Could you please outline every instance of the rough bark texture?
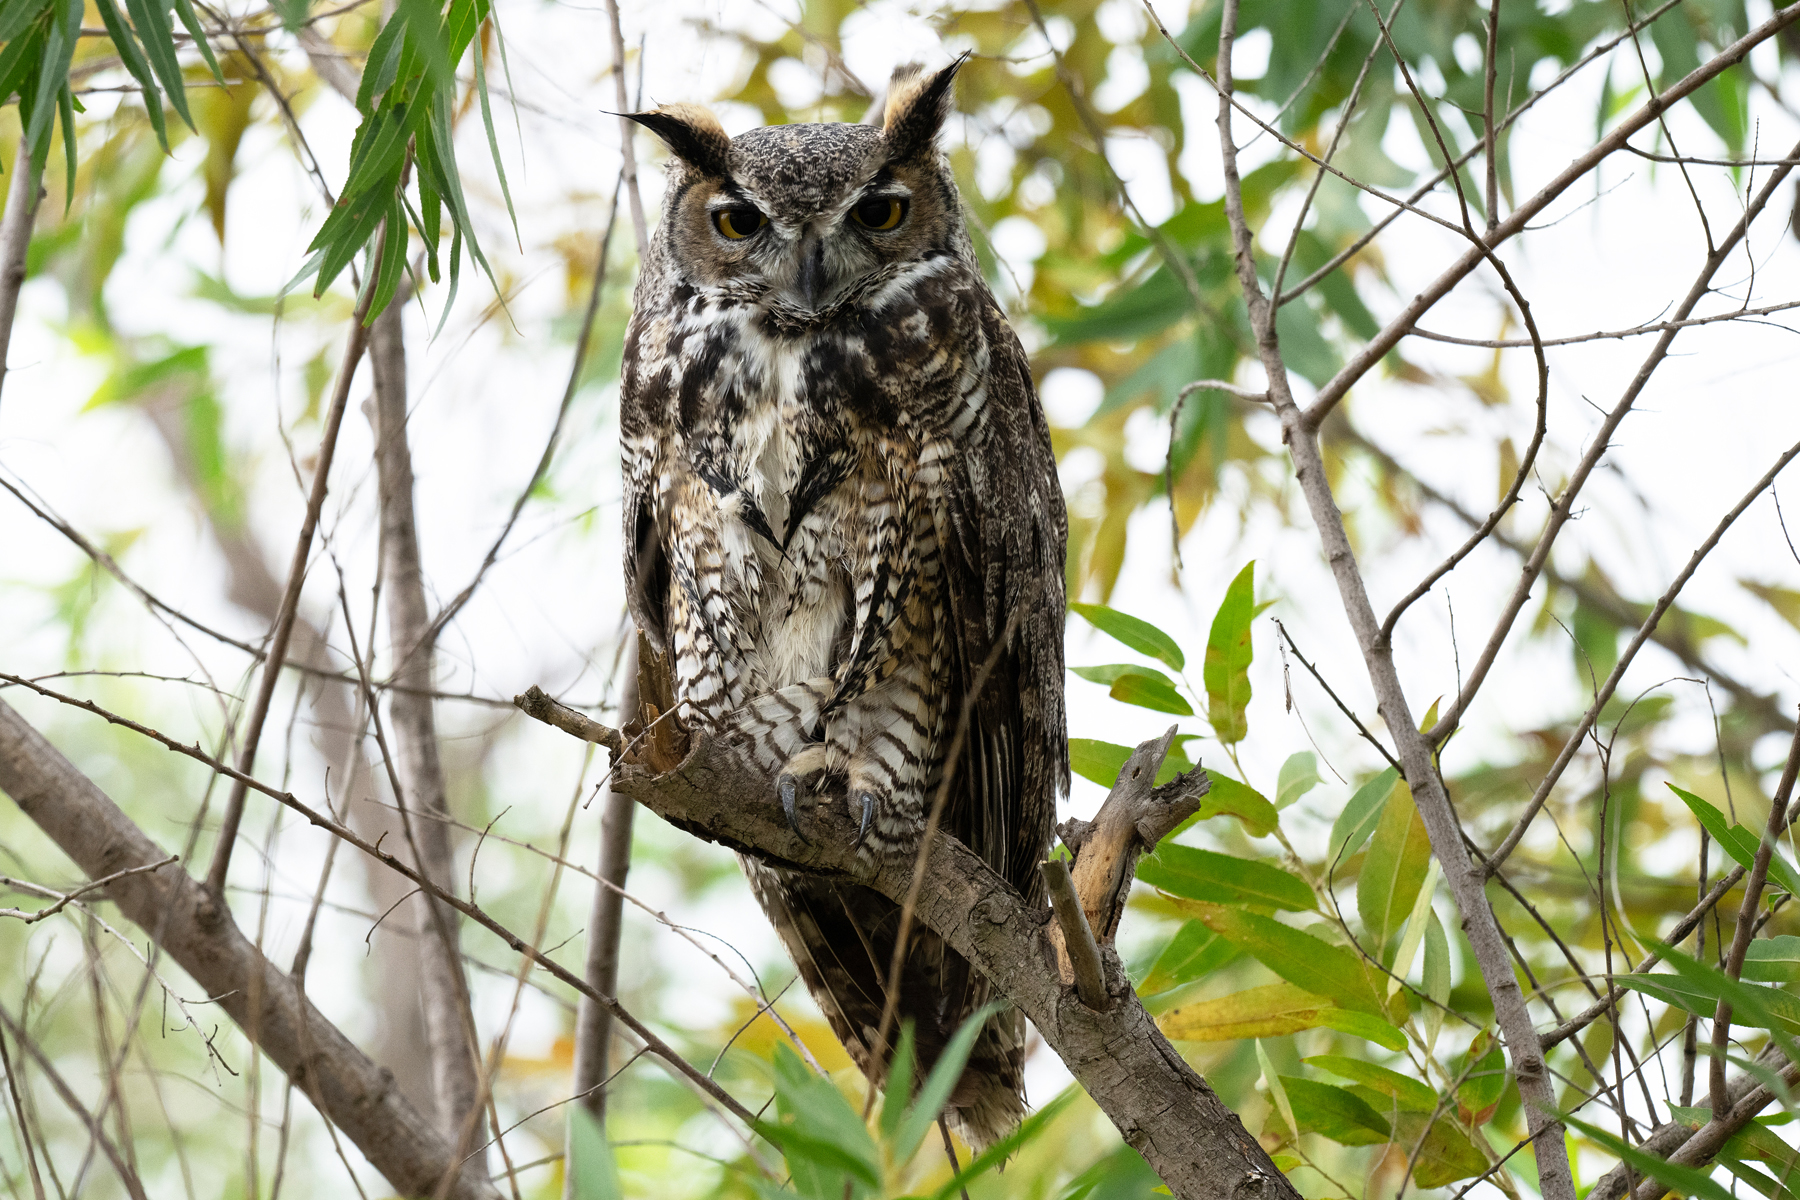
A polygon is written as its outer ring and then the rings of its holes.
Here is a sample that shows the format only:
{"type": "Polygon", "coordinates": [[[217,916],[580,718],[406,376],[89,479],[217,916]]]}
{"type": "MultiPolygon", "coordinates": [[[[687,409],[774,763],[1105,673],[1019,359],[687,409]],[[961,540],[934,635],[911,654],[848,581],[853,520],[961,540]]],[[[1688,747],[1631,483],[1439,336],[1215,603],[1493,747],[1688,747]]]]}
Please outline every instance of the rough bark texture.
{"type": "MultiPolygon", "coordinates": [[[[1128,987],[1104,1013],[1088,1009],[1059,977],[1047,928],[1048,910],[1034,910],[982,860],[953,838],[939,837],[932,843],[915,915],[969,961],[1029,1018],[1094,1100],[1179,1198],[1299,1197],[1242,1124],[1171,1045],[1128,987]]],[[[774,780],[758,775],[730,751],[701,736],[683,763],[665,774],[627,763],[616,774],[616,788],[692,834],[789,869],[853,879],[899,902],[909,890],[912,855],[870,864],[857,856],[855,824],[842,806],[820,806],[809,814],[806,842],[790,829],[777,803],[774,780]]]]}
{"type": "MultiPolygon", "coordinates": [[[[371,1057],[393,1073],[402,1093],[419,1109],[430,1112],[434,1103],[421,1004],[418,956],[411,933],[395,921],[383,921],[372,931],[368,970],[377,1017],[371,1057]]],[[[333,771],[332,786],[349,825],[369,840],[403,848],[405,839],[397,812],[373,801],[373,772],[358,735],[351,688],[347,683],[321,677],[300,681],[313,713],[315,748],[333,771]]],[[[144,406],[190,493],[200,502],[210,531],[225,562],[227,599],[268,624],[275,621],[283,587],[269,568],[266,553],[242,524],[210,505],[188,445],[180,409],[181,396],[170,393],[144,406]]],[[[361,875],[374,912],[383,914],[399,904],[414,890],[407,880],[364,855],[353,855],[348,866],[361,875]]],[[[292,664],[335,673],[340,664],[332,660],[322,632],[302,615],[296,619],[289,659],[292,664]]]]}
{"type": "MultiPolygon", "coordinates": [[[[391,748],[405,796],[396,799],[417,815],[406,822],[418,869],[446,892],[456,890],[446,791],[431,695],[434,646],[425,638],[432,622],[425,595],[414,507],[414,480],[407,434],[406,371],[402,324],[404,305],[397,300],[377,318],[371,334],[370,352],[375,378],[375,416],[385,591],[389,614],[395,690],[390,693],[391,748]]],[[[474,1039],[459,948],[459,915],[446,905],[421,898],[412,901],[426,1031],[437,1102],[437,1125],[451,1140],[464,1136],[464,1125],[481,1103],[480,1054],[474,1039]]],[[[474,1146],[486,1141],[479,1115],[465,1144],[474,1146]]]]}
{"type": "MultiPolygon", "coordinates": [[[[124,877],[107,886],[107,896],[127,918],[146,930],[161,929],[161,947],[241,1029],[254,1029],[259,1047],[403,1195],[431,1194],[453,1159],[449,1143],[395,1087],[393,1077],[362,1054],[239,930],[226,907],[216,901],[200,882],[174,867],[124,877]]],[[[0,788],[93,879],[168,857],[112,801],[4,702],[0,702],[0,788]]],[[[499,1200],[476,1164],[470,1163],[446,1193],[461,1200],[499,1200]]]]}

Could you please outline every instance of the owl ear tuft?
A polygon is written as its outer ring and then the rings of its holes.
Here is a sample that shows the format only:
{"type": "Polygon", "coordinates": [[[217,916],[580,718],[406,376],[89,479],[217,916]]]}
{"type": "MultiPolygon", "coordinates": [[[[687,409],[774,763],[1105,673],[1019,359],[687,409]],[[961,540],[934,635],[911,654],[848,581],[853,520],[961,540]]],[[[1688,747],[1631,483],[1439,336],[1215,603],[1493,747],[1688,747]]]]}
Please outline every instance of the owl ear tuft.
{"type": "Polygon", "coordinates": [[[648,112],[624,115],[656,134],[676,156],[708,176],[729,177],[728,162],[730,139],[717,119],[707,108],[699,105],[681,103],[661,106],[648,112]]]}
{"type": "Polygon", "coordinates": [[[890,148],[890,161],[904,161],[935,149],[937,137],[951,110],[954,78],[969,56],[966,52],[947,67],[927,75],[919,64],[906,64],[896,69],[889,84],[881,123],[890,148]]]}

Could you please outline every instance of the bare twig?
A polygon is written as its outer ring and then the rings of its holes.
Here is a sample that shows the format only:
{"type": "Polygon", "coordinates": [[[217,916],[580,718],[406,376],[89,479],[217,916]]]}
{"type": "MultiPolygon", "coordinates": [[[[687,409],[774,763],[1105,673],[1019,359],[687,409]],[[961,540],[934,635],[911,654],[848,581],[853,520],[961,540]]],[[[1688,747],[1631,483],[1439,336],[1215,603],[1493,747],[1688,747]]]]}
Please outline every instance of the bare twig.
{"type": "Polygon", "coordinates": [[[142,1182],[95,1117],[83,1106],[73,1090],[56,1070],[49,1057],[4,1008],[0,1006],[0,1021],[23,1051],[36,1061],[38,1067],[68,1109],[86,1126],[93,1141],[103,1152],[132,1200],[148,1200],[142,1182]]]}
{"type": "MultiPolygon", "coordinates": [[[[245,776],[253,772],[258,744],[289,645],[313,541],[327,489],[327,482],[352,381],[363,352],[367,335],[365,319],[376,289],[369,287],[356,311],[326,418],[310,494],[281,603],[273,626],[258,691],[246,723],[238,766],[245,776]]],[[[245,787],[234,781],[227,800],[207,881],[215,894],[222,897],[246,797],[245,787]]],[[[384,225],[376,253],[387,236],[384,225]]]]}
{"type": "Polygon", "coordinates": [[[67,893],[58,893],[38,885],[0,875],[0,886],[29,892],[53,899],[54,903],[41,909],[30,911],[17,908],[0,909],[0,916],[20,919],[24,924],[32,924],[54,915],[71,903],[90,893],[104,888],[119,879],[140,873],[157,870],[179,861],[179,856],[171,855],[157,862],[126,868],[67,893]]]}
{"type": "MultiPolygon", "coordinates": [[[[1655,627],[1698,568],[1737,519],[1772,484],[1778,475],[1800,452],[1800,441],[1790,447],[1721,519],[1647,615],[1585,713],[1540,782],[1530,802],[1504,840],[1489,856],[1490,869],[1497,868],[1515,849],[1616,690],[1618,684],[1655,627]]],[[[1435,736],[1435,729],[1426,736],[1435,736]]]]}
{"type": "Polygon", "coordinates": [[[1484,893],[1485,873],[1470,861],[1461,843],[1461,829],[1429,745],[1417,730],[1395,668],[1391,648],[1384,642],[1321,459],[1316,429],[1293,399],[1275,328],[1275,309],[1258,281],[1250,227],[1245,216],[1232,127],[1230,60],[1237,18],[1237,0],[1226,0],[1220,36],[1218,124],[1225,180],[1225,208],[1233,238],[1237,272],[1272,399],[1281,418],[1286,444],[1377,696],[1379,709],[1395,741],[1406,779],[1457,904],[1512,1061],[1532,1140],[1545,1200],[1574,1200],[1574,1188],[1550,1075],[1496,919],[1484,893]]]}
{"type": "Polygon", "coordinates": [[[1040,864],[1040,872],[1045,882],[1062,936],[1061,943],[1070,965],[1075,988],[1082,1004],[1095,1011],[1104,1011],[1110,1004],[1098,946],[1071,881],[1067,864],[1061,859],[1049,859],[1040,864]]]}

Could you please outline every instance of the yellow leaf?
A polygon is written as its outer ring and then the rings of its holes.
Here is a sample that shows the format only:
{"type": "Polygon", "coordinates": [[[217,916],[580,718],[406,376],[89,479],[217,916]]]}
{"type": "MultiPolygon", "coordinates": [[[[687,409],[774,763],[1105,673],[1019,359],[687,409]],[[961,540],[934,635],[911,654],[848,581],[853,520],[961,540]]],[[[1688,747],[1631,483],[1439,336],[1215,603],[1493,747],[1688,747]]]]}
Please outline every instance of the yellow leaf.
{"type": "Polygon", "coordinates": [[[1331,1001],[1286,982],[1253,988],[1213,1000],[1174,1007],[1158,1017],[1158,1026],[1169,1038],[1196,1041],[1220,1041],[1278,1036],[1322,1025],[1321,1012],[1334,1006],[1331,1001]]]}

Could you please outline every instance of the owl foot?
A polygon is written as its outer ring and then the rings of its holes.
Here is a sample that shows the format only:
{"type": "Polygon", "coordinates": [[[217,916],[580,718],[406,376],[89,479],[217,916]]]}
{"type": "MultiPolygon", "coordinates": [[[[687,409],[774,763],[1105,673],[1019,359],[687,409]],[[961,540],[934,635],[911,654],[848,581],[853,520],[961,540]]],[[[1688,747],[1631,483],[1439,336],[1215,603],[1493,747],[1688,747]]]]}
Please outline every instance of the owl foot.
{"type": "Polygon", "coordinates": [[[777,779],[777,790],[783,812],[792,831],[805,843],[810,844],[809,840],[799,827],[796,815],[796,800],[798,787],[796,778],[793,774],[784,772],[777,779]]]}
{"type": "Polygon", "coordinates": [[[851,849],[859,849],[864,843],[875,806],[876,800],[873,794],[865,791],[857,794],[856,799],[860,804],[861,810],[858,835],[851,849]]]}

